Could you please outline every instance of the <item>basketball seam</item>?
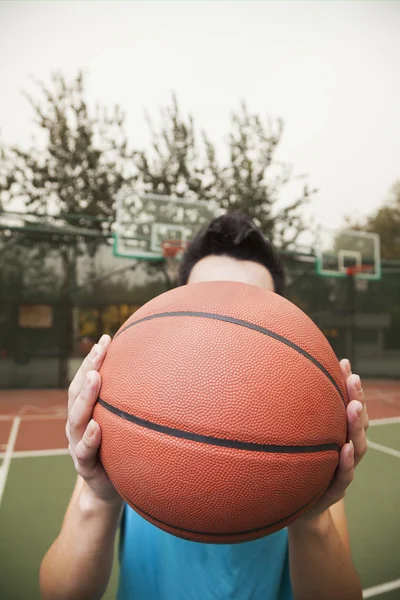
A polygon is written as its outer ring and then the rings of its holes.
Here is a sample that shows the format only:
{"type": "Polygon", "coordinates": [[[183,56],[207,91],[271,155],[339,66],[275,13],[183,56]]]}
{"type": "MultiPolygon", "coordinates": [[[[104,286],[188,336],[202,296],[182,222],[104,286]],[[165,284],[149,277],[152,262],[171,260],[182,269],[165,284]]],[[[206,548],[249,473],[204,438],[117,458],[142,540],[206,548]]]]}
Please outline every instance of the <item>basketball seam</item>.
{"type": "Polygon", "coordinates": [[[207,537],[223,537],[242,536],[256,533],[275,526],[288,520],[304,510],[326,491],[329,484],[323,487],[316,495],[299,509],[279,520],[260,527],[249,530],[237,532],[204,532],[182,528],[176,526],[172,524],[163,521],[151,515],[138,506],[128,501],[122,493],[118,492],[121,496],[133,509],[142,513],[151,519],[162,525],[169,527],[174,530],[180,531],[191,534],[200,535],[207,537]]]}
{"type": "Polygon", "coordinates": [[[134,326],[144,322],[159,318],[174,317],[193,317],[211,319],[222,321],[241,326],[258,332],[283,343],[296,351],[313,363],[329,380],[333,385],[339,394],[345,408],[346,408],[346,401],[340,388],[333,376],[329,372],[321,363],[305,350],[293,342],[273,331],[250,322],[225,315],[195,311],[178,311],[174,312],[158,313],[141,318],[128,325],[116,334],[115,338],[134,326]]]}
{"type": "Polygon", "coordinates": [[[116,407],[105,401],[99,397],[97,401],[103,408],[121,418],[144,428],[166,435],[209,445],[232,448],[239,450],[274,453],[291,453],[295,454],[323,452],[329,450],[340,452],[341,446],[336,443],[329,443],[310,445],[284,445],[262,444],[254,442],[248,442],[205,435],[174,428],[143,419],[116,407]]]}

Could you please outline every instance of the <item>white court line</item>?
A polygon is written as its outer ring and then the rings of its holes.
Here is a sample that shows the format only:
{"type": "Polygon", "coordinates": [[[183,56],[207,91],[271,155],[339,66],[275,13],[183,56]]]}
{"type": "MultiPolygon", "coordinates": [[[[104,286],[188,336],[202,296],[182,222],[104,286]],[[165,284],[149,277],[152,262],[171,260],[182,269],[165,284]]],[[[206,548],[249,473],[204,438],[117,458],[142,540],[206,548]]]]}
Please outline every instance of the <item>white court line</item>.
{"type": "Polygon", "coordinates": [[[391,417],[387,418],[375,419],[369,420],[369,425],[372,426],[384,425],[400,423],[400,417],[391,417]]]}
{"type": "MultiPolygon", "coordinates": [[[[36,414],[28,415],[24,414],[22,415],[18,415],[23,421],[35,421],[48,420],[67,419],[67,411],[63,414],[60,413],[56,414],[46,414],[40,415],[36,414]]],[[[17,415],[0,415],[0,421],[12,421],[17,415]]]]}
{"type": "Polygon", "coordinates": [[[19,416],[27,414],[41,414],[45,415],[50,414],[56,414],[65,413],[67,409],[66,403],[49,407],[40,407],[34,404],[29,404],[21,406],[15,416],[19,416]]]}
{"type": "MultiPolygon", "coordinates": [[[[16,451],[12,453],[12,459],[25,458],[47,457],[56,456],[68,455],[69,453],[68,448],[63,448],[59,449],[40,450],[30,451],[16,451]]],[[[6,453],[0,452],[0,458],[4,458],[5,454],[6,453]]]]}
{"type": "Polygon", "coordinates": [[[8,475],[12,457],[16,441],[21,420],[21,417],[15,417],[13,422],[8,440],[6,451],[4,454],[4,461],[0,468],[0,506],[1,503],[5,487],[8,475]]]}
{"type": "Polygon", "coordinates": [[[387,454],[395,457],[400,458],[400,451],[394,449],[389,447],[384,446],[380,444],[368,440],[368,448],[372,448],[373,449],[387,454]]]}
{"type": "Polygon", "coordinates": [[[400,588],[400,579],[390,582],[386,583],[372,587],[363,590],[363,598],[369,598],[400,588]]]}

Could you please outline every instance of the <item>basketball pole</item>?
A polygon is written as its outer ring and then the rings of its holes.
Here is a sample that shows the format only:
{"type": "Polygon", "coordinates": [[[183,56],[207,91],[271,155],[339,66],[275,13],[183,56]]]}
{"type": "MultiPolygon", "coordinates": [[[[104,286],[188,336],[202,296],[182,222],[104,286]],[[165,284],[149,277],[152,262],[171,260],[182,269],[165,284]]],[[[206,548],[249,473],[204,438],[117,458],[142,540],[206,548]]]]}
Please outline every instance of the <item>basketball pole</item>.
{"type": "Polygon", "coordinates": [[[355,274],[353,273],[348,274],[349,282],[349,312],[350,316],[349,339],[349,356],[348,358],[351,364],[352,372],[356,372],[356,363],[355,342],[356,320],[356,297],[355,274]]]}

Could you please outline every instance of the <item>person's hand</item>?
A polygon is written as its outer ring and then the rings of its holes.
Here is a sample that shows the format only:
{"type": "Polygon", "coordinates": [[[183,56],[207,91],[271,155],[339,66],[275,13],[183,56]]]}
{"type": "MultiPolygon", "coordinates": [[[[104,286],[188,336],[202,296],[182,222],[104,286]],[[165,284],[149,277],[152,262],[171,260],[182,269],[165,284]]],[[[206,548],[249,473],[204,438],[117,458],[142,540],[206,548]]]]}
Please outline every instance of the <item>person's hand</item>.
{"type": "Polygon", "coordinates": [[[339,464],[334,477],[330,485],[326,491],[310,511],[301,516],[300,519],[309,519],[318,516],[327,510],[329,507],[343,499],[347,488],[353,480],[355,468],[360,462],[367,450],[367,440],[366,433],[369,424],[367,410],[360,378],[357,374],[352,374],[350,362],[344,358],[340,363],[343,374],[345,378],[349,400],[347,408],[348,433],[350,442],[343,445],[340,454],[339,464]]]}
{"type": "Polygon", "coordinates": [[[107,502],[114,503],[122,501],[112,484],[105,470],[100,461],[98,452],[101,440],[101,433],[100,426],[91,418],[94,406],[99,394],[101,379],[98,371],[101,366],[112,338],[107,335],[103,335],[98,344],[94,345],[90,353],[84,360],[69,387],[68,394],[68,418],[66,426],[66,433],[69,443],[68,448],[74,463],[76,471],[84,480],[96,497],[107,502]]]}

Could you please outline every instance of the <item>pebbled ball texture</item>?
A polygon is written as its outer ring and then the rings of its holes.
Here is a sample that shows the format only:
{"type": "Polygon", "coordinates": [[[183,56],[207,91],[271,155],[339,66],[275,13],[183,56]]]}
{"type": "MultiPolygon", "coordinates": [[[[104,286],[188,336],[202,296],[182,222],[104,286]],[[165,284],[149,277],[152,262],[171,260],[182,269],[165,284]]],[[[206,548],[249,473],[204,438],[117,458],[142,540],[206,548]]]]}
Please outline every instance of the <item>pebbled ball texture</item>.
{"type": "Polygon", "coordinates": [[[191,540],[210,543],[235,543],[260,538],[286,526],[314,504],[329,485],[338,464],[339,452],[347,437],[346,406],[348,402],[346,388],[338,361],[325,337],[304,313],[284,298],[251,285],[231,282],[206,282],[180,287],[159,296],[134,313],[115,335],[101,370],[102,385],[93,416],[102,429],[101,459],[114,486],[129,505],[150,522],[170,533],[191,540]]]}

